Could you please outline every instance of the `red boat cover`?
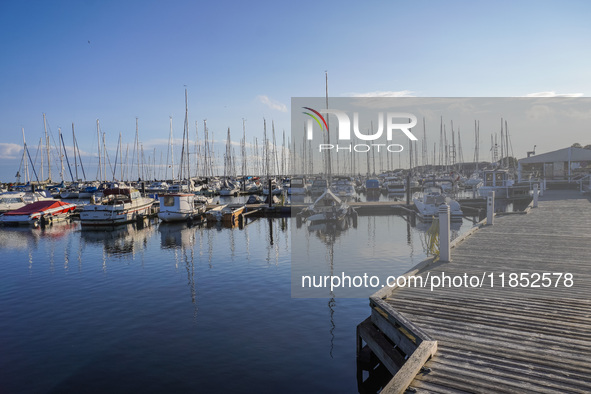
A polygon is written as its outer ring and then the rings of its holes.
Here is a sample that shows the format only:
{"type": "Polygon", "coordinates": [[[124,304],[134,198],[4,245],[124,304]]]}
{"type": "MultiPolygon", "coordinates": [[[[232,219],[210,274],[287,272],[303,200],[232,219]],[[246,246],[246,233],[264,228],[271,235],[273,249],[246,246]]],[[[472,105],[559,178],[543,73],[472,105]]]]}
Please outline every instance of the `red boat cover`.
{"type": "Polygon", "coordinates": [[[38,212],[44,211],[48,209],[57,208],[70,205],[71,206],[71,210],[75,210],[75,205],[67,203],[57,200],[44,200],[28,204],[18,209],[8,212],[4,213],[5,216],[14,215],[29,215],[38,212]]]}

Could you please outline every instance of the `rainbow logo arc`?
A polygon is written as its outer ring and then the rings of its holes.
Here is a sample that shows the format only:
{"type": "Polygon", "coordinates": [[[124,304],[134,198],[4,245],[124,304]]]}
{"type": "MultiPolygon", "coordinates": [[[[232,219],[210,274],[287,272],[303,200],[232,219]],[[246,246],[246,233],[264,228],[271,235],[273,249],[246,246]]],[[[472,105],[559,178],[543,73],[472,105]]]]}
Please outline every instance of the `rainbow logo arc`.
{"type": "Polygon", "coordinates": [[[309,111],[313,112],[313,114],[309,112],[303,112],[303,114],[305,114],[311,117],[317,122],[320,127],[322,131],[325,127],[328,133],[328,126],[326,121],[324,117],[317,111],[311,108],[307,107],[301,107],[309,111]],[[322,123],[319,121],[322,120],[322,123]],[[323,126],[324,123],[324,128],[323,126]]]}

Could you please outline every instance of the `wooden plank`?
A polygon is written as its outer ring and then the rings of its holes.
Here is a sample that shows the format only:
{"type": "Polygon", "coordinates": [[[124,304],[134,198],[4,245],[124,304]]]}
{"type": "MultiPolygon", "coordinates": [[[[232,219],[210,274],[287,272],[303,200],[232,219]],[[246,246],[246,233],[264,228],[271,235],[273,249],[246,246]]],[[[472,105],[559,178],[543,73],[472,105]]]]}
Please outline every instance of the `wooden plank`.
{"type": "MultiPolygon", "coordinates": [[[[588,391],[584,388],[573,385],[566,384],[563,382],[558,383],[547,379],[539,379],[529,378],[524,374],[515,374],[490,368],[482,368],[479,370],[475,370],[467,365],[462,365],[447,363],[435,363],[430,363],[430,367],[439,374],[455,379],[458,378],[467,383],[476,387],[481,387],[494,392],[496,387],[502,387],[506,389],[513,389],[507,391],[554,394],[558,392],[562,393],[575,392],[583,393],[588,391]]],[[[431,378],[435,379],[434,375],[425,378],[426,380],[431,378]]]]}
{"type": "Polygon", "coordinates": [[[431,340],[431,338],[426,332],[421,329],[400,313],[393,308],[389,303],[382,299],[371,296],[370,299],[370,304],[374,309],[377,308],[383,311],[382,315],[386,317],[392,324],[402,326],[406,330],[413,336],[417,338],[415,342],[419,345],[422,340],[431,340]]]}
{"type": "Polygon", "coordinates": [[[404,393],[429,358],[434,355],[437,350],[437,341],[423,341],[419,346],[407,360],[400,370],[396,373],[392,379],[384,388],[381,393],[386,394],[400,394],[404,393]]]}
{"type": "MultiPolygon", "coordinates": [[[[415,275],[421,271],[426,269],[429,266],[435,261],[435,257],[430,257],[429,259],[423,260],[401,276],[406,277],[413,275],[415,275]]],[[[392,294],[397,288],[397,286],[388,287],[390,286],[385,286],[371,296],[374,298],[379,298],[384,299],[392,295],[392,294]]]]}
{"type": "Polygon", "coordinates": [[[367,344],[372,351],[393,376],[405,362],[403,356],[392,346],[381,332],[380,333],[368,318],[364,322],[359,325],[359,335],[367,344]]]}
{"type": "Polygon", "coordinates": [[[411,354],[417,349],[416,338],[412,337],[408,337],[405,333],[394,326],[387,319],[378,309],[372,309],[371,318],[372,323],[375,325],[403,351],[407,355],[411,354]]]}
{"type": "Polygon", "coordinates": [[[439,348],[437,361],[432,364],[435,369],[438,363],[449,365],[463,365],[466,370],[484,370],[491,375],[505,373],[533,382],[548,382],[544,385],[551,386],[556,386],[557,390],[561,384],[565,388],[570,385],[576,387],[580,390],[591,390],[591,381],[588,380],[588,374],[580,374],[572,373],[564,374],[558,373],[554,365],[550,368],[546,368],[531,364],[534,361],[530,359],[525,363],[519,363],[513,362],[508,358],[483,358],[478,355],[473,355],[467,356],[463,354],[459,355],[449,354],[444,353],[439,348]]]}

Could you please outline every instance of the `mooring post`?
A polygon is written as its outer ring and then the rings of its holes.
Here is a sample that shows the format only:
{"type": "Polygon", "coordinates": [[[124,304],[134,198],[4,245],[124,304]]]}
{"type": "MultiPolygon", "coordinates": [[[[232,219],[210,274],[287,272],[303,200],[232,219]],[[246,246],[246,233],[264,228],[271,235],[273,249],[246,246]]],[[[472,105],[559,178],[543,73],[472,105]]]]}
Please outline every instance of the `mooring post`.
{"type": "Polygon", "coordinates": [[[487,201],[487,225],[493,225],[494,217],[494,206],[495,192],[491,190],[488,194],[487,201]]]}
{"type": "Polygon", "coordinates": [[[410,171],[407,175],[406,180],[406,204],[407,206],[410,205],[410,197],[411,193],[410,182],[410,171]]]}
{"type": "Polygon", "coordinates": [[[439,206],[438,214],[439,212],[439,238],[440,242],[439,249],[439,260],[449,262],[450,260],[450,208],[448,204],[443,204],[439,206]]]}
{"type": "Polygon", "coordinates": [[[269,208],[271,208],[273,204],[272,205],[273,200],[272,187],[272,181],[269,177],[268,182],[268,192],[269,204],[269,208]]]}
{"type": "Polygon", "coordinates": [[[539,195],[541,198],[544,194],[544,189],[543,184],[541,181],[538,186],[539,190],[539,195]]]}
{"type": "Polygon", "coordinates": [[[537,208],[538,206],[538,184],[534,184],[533,193],[533,208],[537,208]]]}
{"type": "Polygon", "coordinates": [[[546,190],[547,190],[546,178],[544,178],[543,181],[543,189],[546,190]]]}

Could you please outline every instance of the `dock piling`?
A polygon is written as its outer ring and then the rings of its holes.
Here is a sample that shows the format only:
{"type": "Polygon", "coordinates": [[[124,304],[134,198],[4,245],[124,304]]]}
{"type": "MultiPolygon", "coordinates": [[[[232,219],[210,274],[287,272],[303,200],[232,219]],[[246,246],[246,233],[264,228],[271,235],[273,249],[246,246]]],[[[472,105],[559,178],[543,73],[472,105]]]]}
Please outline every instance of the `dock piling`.
{"type": "Polygon", "coordinates": [[[439,206],[439,238],[440,242],[439,249],[439,256],[441,261],[450,262],[450,208],[448,204],[443,204],[439,206]]]}
{"type": "Polygon", "coordinates": [[[487,225],[493,225],[494,219],[494,205],[495,193],[496,192],[492,191],[488,193],[487,200],[487,225]]]}
{"type": "Polygon", "coordinates": [[[533,208],[537,208],[538,206],[538,184],[534,184],[533,191],[533,208]]]}

